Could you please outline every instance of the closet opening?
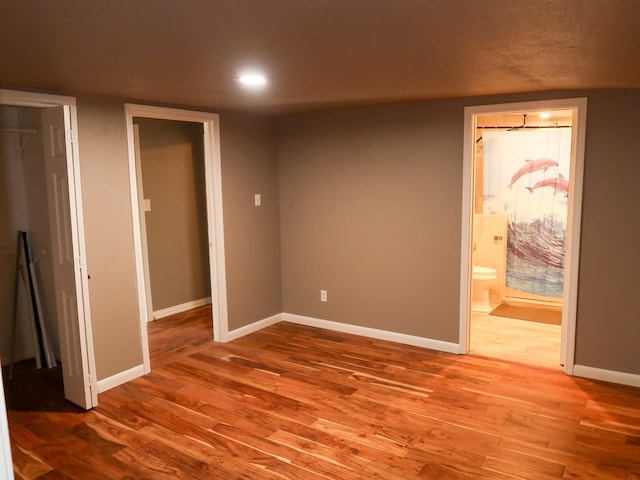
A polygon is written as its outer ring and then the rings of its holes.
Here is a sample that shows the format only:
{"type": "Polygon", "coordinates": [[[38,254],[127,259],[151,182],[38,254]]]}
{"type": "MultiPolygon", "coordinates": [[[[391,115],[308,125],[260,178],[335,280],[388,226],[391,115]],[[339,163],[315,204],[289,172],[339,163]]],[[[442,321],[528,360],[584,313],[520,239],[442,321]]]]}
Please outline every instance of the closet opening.
{"type": "Polygon", "coordinates": [[[80,181],[78,177],[77,126],[74,98],[0,90],[0,209],[3,221],[0,225],[0,348],[9,409],[29,405],[33,408],[74,408],[66,399],[87,410],[97,404],[97,389],[90,318],[82,217],[80,181]]]}
{"type": "Polygon", "coordinates": [[[226,341],[228,335],[221,179],[218,115],[208,113],[129,104],[125,105],[129,148],[129,164],[140,319],[141,339],[145,374],[152,370],[149,349],[148,322],[210,306],[211,312],[211,340],[226,341]]]}

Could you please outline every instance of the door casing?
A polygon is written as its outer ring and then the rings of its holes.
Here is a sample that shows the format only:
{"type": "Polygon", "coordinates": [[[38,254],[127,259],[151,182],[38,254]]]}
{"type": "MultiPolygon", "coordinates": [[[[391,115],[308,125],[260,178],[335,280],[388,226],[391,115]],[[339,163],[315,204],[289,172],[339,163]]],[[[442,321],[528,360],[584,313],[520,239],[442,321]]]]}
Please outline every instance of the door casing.
{"type": "Polygon", "coordinates": [[[139,305],[140,333],[144,370],[146,374],[151,371],[148,340],[147,323],[150,314],[146,295],[148,290],[145,272],[140,211],[139,184],[141,177],[136,164],[134,126],[133,119],[137,117],[198,123],[202,124],[203,132],[207,217],[213,325],[214,341],[228,342],[228,323],[222,198],[219,115],[211,113],[134,104],[125,104],[126,125],[127,130],[132,213],[134,228],[134,247],[139,305]]]}
{"type": "Polygon", "coordinates": [[[69,129],[65,132],[72,147],[67,151],[72,239],[73,245],[73,254],[75,258],[76,302],[79,327],[79,341],[84,343],[86,355],[81,359],[86,378],[85,387],[85,396],[87,403],[81,406],[85,408],[91,408],[98,405],[98,394],[91,320],[88,279],[86,273],[86,249],[84,229],[78,142],[78,129],[76,99],[72,97],[1,89],[0,94],[0,105],[8,105],[21,107],[44,108],[58,107],[63,106],[69,112],[69,129]]]}
{"type": "Polygon", "coordinates": [[[562,321],[561,356],[560,361],[564,366],[565,373],[573,375],[575,355],[576,320],[582,203],[587,103],[587,98],[562,99],[465,107],[463,159],[462,235],[461,244],[460,299],[460,316],[459,339],[460,353],[465,354],[469,348],[469,332],[470,316],[472,229],[473,195],[475,168],[474,164],[476,117],[484,115],[517,113],[526,112],[540,112],[552,110],[573,110],[571,175],[569,187],[567,229],[564,280],[562,321]]]}

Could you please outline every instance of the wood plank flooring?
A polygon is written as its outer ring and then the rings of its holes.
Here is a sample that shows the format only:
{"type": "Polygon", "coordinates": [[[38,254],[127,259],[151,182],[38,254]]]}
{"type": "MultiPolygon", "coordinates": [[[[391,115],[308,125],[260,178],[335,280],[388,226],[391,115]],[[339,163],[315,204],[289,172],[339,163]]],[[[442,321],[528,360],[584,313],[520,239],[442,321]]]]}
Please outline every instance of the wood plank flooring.
{"type": "Polygon", "coordinates": [[[210,318],[205,308],[200,314],[159,320],[150,325],[153,373],[99,395],[100,406],[89,412],[45,410],[13,410],[8,413],[16,474],[19,479],[285,479],[390,479],[640,479],[640,389],[570,377],[558,372],[469,356],[454,355],[282,322],[227,344],[209,342],[210,318]],[[165,342],[175,336],[171,355],[165,342]],[[201,343],[197,325],[203,325],[201,343]]]}

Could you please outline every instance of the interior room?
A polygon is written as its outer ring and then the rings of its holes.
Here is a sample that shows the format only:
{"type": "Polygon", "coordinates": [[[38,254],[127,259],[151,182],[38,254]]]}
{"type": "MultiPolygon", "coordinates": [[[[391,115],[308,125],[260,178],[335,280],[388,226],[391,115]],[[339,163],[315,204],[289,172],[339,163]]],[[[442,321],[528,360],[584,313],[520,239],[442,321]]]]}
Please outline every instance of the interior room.
{"type": "Polygon", "coordinates": [[[0,478],[338,478],[619,478],[640,478],[640,331],[636,298],[640,266],[639,165],[640,48],[636,0],[565,2],[446,1],[282,2],[195,0],[188,2],[37,2],[4,3],[0,8],[0,141],[2,160],[0,175],[0,339],[3,389],[0,398],[0,478]],[[28,232],[30,261],[22,261],[18,231],[28,232]],[[534,204],[545,208],[538,215],[523,208],[534,204]],[[17,318],[16,343],[10,329],[17,318]]]}

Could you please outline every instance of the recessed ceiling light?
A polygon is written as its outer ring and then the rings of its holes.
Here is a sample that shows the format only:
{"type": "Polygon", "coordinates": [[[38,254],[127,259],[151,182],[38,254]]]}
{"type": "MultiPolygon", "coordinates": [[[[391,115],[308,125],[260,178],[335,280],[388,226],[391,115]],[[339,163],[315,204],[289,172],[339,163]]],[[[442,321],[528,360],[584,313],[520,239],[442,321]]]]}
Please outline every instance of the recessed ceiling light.
{"type": "Polygon", "coordinates": [[[539,114],[540,118],[545,119],[550,118],[551,114],[548,112],[543,112],[539,114]]]}
{"type": "Polygon", "coordinates": [[[238,78],[239,83],[247,88],[254,89],[258,89],[262,88],[267,85],[267,80],[265,76],[261,73],[257,72],[247,72],[241,74],[238,78]]]}

